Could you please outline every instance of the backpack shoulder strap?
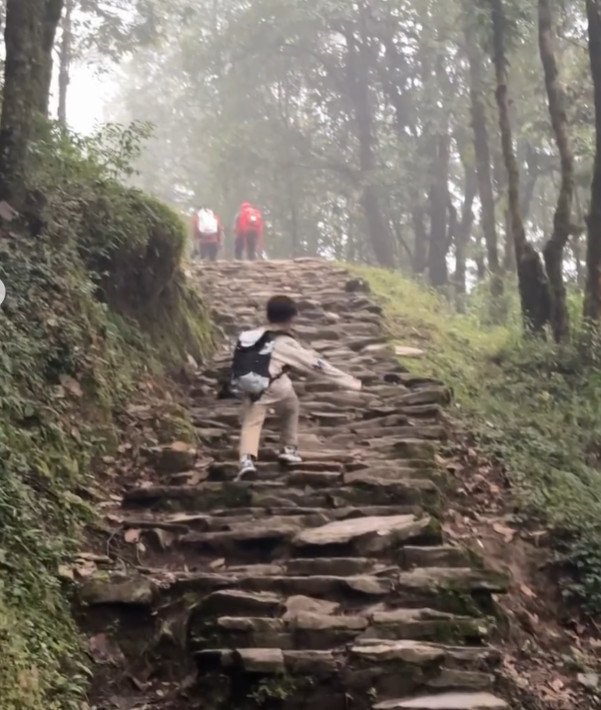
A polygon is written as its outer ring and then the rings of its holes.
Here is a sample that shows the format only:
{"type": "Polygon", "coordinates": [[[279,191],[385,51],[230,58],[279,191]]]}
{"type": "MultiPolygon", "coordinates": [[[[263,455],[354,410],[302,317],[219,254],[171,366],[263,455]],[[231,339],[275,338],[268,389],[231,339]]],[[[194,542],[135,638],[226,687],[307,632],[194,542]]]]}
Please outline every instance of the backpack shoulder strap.
{"type": "Polygon", "coordinates": [[[274,339],[273,340],[285,337],[287,337],[295,341],[297,340],[294,335],[288,332],[278,331],[268,331],[270,335],[270,339],[274,339]]]}

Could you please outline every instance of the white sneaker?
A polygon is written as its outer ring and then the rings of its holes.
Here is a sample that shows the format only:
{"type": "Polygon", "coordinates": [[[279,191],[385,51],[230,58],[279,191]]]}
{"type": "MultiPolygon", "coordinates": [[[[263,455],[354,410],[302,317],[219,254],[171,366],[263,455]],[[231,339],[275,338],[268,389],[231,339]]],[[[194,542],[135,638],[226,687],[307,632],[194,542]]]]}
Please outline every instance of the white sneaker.
{"type": "Polygon", "coordinates": [[[297,447],[289,446],[285,447],[279,455],[279,461],[286,464],[299,464],[303,462],[303,458],[299,455],[297,447]]]}
{"type": "Polygon", "coordinates": [[[254,459],[251,455],[247,455],[241,458],[239,472],[237,476],[236,480],[241,480],[245,475],[256,472],[256,468],[254,459]]]}

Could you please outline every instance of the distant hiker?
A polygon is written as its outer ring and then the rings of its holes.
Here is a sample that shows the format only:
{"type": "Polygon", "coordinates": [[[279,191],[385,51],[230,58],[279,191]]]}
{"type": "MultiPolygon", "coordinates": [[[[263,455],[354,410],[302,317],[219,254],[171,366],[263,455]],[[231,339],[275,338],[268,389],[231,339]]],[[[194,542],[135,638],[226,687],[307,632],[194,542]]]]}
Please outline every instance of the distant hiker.
{"type": "Polygon", "coordinates": [[[246,201],[241,206],[235,222],[235,256],[237,260],[243,259],[245,252],[249,261],[255,261],[258,252],[262,251],[264,231],[264,223],[261,211],[246,201]]]}
{"type": "Polygon", "coordinates": [[[194,255],[204,260],[216,261],[223,239],[224,231],[219,217],[211,210],[207,208],[203,208],[194,213],[193,220],[194,250],[194,255]]]}
{"type": "Polygon", "coordinates": [[[287,296],[274,296],[267,304],[267,326],[240,334],[236,348],[232,368],[232,384],[243,397],[243,411],[239,453],[240,459],[239,479],[256,470],[255,464],[258,454],[262,429],[268,410],[273,407],[278,417],[281,436],[281,449],[279,460],[287,465],[303,463],[298,451],[298,436],[299,402],[292,383],[287,373],[291,369],[327,377],[346,389],[360,390],[362,385],[359,380],[337,369],[322,359],[318,354],[301,346],[290,332],[298,312],[295,302],[287,296]]]}

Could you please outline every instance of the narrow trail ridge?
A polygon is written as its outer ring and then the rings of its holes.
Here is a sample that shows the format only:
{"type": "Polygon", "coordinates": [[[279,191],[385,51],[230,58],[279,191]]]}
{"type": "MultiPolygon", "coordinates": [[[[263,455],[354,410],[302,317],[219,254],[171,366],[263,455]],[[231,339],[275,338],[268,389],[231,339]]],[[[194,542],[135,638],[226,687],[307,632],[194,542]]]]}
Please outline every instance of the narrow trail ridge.
{"type": "Polygon", "coordinates": [[[191,389],[193,416],[200,443],[197,449],[178,443],[148,450],[141,478],[118,499],[104,503],[106,517],[128,541],[142,540],[144,555],[119,570],[108,568],[80,584],[81,624],[106,658],[124,653],[130,672],[126,683],[109,663],[96,677],[94,708],[168,708],[320,710],[477,710],[510,708],[495,692],[495,668],[500,659],[486,641],[494,626],[494,595],[506,591],[506,579],[486,569],[474,555],[445,542],[439,522],[445,473],[436,466],[446,433],[443,409],[450,396],[443,383],[412,376],[398,363],[384,333],[381,308],[371,301],[362,284],[338,266],[314,260],[290,262],[222,263],[194,267],[201,288],[210,295],[216,321],[229,337],[260,323],[266,300],[275,293],[286,293],[300,302],[297,336],[336,365],[363,379],[365,391],[349,394],[319,380],[295,377],[302,405],[301,446],[305,463],[283,470],[277,462],[277,436],[272,420],[266,430],[256,480],[236,482],[239,403],[216,399],[218,377],[231,358],[231,341],[225,343],[191,389]]]}

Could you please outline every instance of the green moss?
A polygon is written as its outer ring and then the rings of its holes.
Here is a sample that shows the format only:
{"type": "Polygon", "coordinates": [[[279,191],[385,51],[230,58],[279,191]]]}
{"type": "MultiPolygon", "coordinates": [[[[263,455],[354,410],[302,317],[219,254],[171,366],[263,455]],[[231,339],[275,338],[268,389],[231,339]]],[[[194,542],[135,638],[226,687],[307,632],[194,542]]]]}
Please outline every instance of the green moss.
{"type": "Polygon", "coordinates": [[[455,415],[461,418],[477,438],[479,448],[493,458],[501,458],[509,468],[513,484],[514,502],[525,526],[546,525],[554,532],[553,541],[565,570],[571,573],[563,579],[565,594],[574,596],[595,613],[601,611],[601,412],[601,370],[598,358],[584,360],[577,346],[558,347],[544,341],[523,339],[516,324],[509,327],[490,327],[478,314],[490,312],[490,308],[482,305],[482,295],[477,294],[470,304],[472,315],[464,316],[453,313],[446,302],[432,292],[397,274],[376,269],[358,268],[357,272],[368,280],[383,305],[392,338],[400,343],[424,348],[426,355],[422,360],[403,360],[414,372],[436,376],[452,387],[455,395],[455,415]]]}
{"type": "Polygon", "coordinates": [[[254,688],[248,692],[247,698],[252,701],[255,706],[262,707],[277,701],[283,702],[291,698],[307,692],[314,686],[315,682],[313,678],[309,676],[305,676],[301,678],[289,676],[284,674],[278,677],[270,678],[261,680],[256,683],[254,688]]]}
{"type": "Polygon", "coordinates": [[[158,414],[159,420],[156,427],[158,438],[160,444],[166,444],[176,441],[182,441],[194,445],[197,443],[197,434],[195,428],[189,418],[188,413],[182,406],[176,403],[171,403],[164,406],[158,414]]]}
{"type": "MultiPolygon", "coordinates": [[[[88,676],[87,661],[77,629],[71,617],[69,595],[58,579],[58,568],[80,547],[83,527],[94,515],[79,495],[92,481],[97,460],[118,445],[118,434],[113,417],[115,410],[123,406],[141,381],[162,370],[185,363],[187,353],[201,359],[211,345],[211,333],[200,301],[186,286],[180,267],[184,233],[177,217],[154,200],[95,175],[70,179],[60,172],[54,179],[41,182],[48,201],[43,229],[35,238],[17,225],[0,234],[0,275],[9,292],[0,312],[0,537],[0,693],[2,710],[68,710],[82,707],[88,676]],[[159,331],[169,344],[168,348],[159,340],[159,331]]],[[[168,426],[191,436],[192,429],[180,409],[168,426]]]]}

